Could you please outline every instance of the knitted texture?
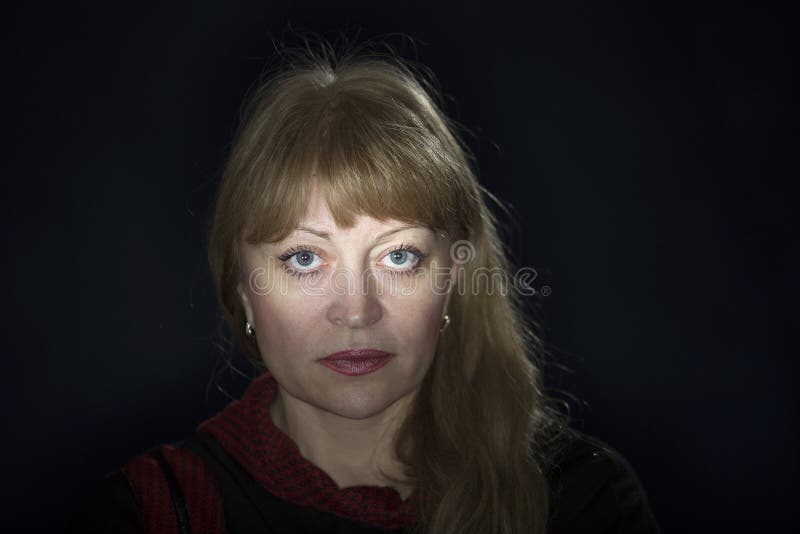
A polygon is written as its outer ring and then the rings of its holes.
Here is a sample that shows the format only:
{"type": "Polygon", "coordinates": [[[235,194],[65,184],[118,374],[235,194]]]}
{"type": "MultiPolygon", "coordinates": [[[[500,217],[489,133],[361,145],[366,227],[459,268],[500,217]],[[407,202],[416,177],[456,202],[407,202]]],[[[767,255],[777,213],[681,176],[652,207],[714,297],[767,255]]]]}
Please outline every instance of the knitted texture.
{"type": "MultiPolygon", "coordinates": [[[[171,445],[164,445],[159,448],[172,469],[179,484],[188,514],[190,527],[192,534],[223,534],[227,532],[221,500],[214,475],[198,455],[189,450],[171,445]]],[[[142,514],[143,526],[146,533],[171,534],[179,534],[177,518],[166,477],[158,462],[147,452],[136,457],[122,469],[130,483],[142,514]]]]}
{"type": "Polygon", "coordinates": [[[242,467],[261,485],[272,494],[286,501],[328,512],[343,518],[386,529],[398,529],[413,523],[418,514],[419,498],[417,489],[404,501],[394,488],[379,486],[358,486],[339,488],[330,476],[302,456],[296,443],[273,423],[270,413],[270,405],[277,392],[277,384],[271,374],[265,373],[252,381],[241,400],[231,402],[225,409],[199,426],[198,431],[210,433],[242,467]]]}

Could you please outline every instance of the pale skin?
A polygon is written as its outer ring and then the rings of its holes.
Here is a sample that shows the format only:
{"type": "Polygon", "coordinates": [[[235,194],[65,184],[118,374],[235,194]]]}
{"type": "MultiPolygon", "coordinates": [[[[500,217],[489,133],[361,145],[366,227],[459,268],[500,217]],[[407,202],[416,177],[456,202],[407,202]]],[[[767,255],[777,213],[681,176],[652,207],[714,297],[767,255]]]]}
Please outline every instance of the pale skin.
{"type": "Polygon", "coordinates": [[[297,444],[301,454],[328,474],[340,488],[363,485],[390,486],[405,500],[414,488],[403,482],[402,468],[393,451],[392,440],[434,358],[442,318],[447,310],[452,280],[449,238],[430,229],[395,220],[382,220],[360,215],[351,229],[338,228],[316,188],[311,195],[306,216],[289,236],[279,243],[241,244],[243,281],[238,290],[248,320],[254,327],[261,357],[278,384],[278,393],[270,408],[273,422],[297,444]],[[340,350],[370,348],[395,354],[388,364],[373,373],[359,376],[346,376],[321,365],[318,360],[340,350]],[[317,272],[303,277],[291,276],[286,267],[300,273],[317,272]],[[402,481],[394,481],[381,475],[381,471],[402,481]],[[409,247],[424,254],[424,260],[409,247]]]}

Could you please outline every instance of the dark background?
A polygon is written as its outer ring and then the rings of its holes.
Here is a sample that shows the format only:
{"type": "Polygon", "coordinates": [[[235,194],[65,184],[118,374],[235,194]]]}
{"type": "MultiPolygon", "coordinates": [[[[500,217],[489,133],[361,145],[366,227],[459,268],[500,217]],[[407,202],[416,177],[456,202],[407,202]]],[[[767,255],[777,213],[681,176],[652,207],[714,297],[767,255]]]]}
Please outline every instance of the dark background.
{"type": "Polygon", "coordinates": [[[2,531],[61,528],[88,484],[154,444],[181,439],[228,401],[223,391],[237,397],[244,383],[223,366],[217,333],[218,313],[205,257],[204,235],[212,197],[234,129],[241,100],[272,56],[273,42],[289,36],[289,28],[362,38],[401,32],[415,39],[416,50],[400,37],[389,42],[434,70],[448,99],[448,113],[475,134],[466,138],[478,157],[481,183],[517,208],[522,223],[512,242],[518,263],[538,269],[537,288],[551,287],[551,295],[538,298],[550,351],[570,371],[548,370],[550,388],[573,397],[574,425],[619,449],[637,470],[665,532],[790,531],[797,497],[796,351],[789,352],[790,319],[798,293],[794,211],[793,98],[790,32],[797,31],[791,9],[761,3],[747,8],[726,4],[618,4],[537,2],[527,6],[436,4],[222,2],[66,5],[54,2],[19,8],[4,17],[3,106],[5,134],[3,164],[4,311],[2,531]]]}

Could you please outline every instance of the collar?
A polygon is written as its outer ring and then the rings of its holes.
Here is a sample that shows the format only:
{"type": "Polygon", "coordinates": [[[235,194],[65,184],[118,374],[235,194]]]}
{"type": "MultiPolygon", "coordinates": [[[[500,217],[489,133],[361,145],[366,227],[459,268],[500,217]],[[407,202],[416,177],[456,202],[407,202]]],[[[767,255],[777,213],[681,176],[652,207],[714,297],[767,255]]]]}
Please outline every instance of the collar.
{"type": "Polygon", "coordinates": [[[222,446],[258,483],[275,496],[293,503],[332,513],[343,518],[387,529],[401,528],[414,522],[420,498],[416,489],[404,502],[395,488],[385,486],[358,486],[339,488],[329,475],[301,455],[297,444],[272,422],[270,406],[277,393],[277,381],[267,372],[253,380],[240,400],[234,401],[216,415],[200,425],[197,430],[211,434],[222,446]]]}

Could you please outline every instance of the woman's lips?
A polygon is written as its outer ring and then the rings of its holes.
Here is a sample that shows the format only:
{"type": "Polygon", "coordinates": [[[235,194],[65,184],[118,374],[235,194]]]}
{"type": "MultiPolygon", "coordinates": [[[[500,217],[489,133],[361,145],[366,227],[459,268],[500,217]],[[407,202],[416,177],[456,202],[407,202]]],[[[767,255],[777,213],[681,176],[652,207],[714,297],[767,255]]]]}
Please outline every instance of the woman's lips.
{"type": "Polygon", "coordinates": [[[368,374],[378,370],[389,362],[394,355],[386,352],[372,349],[357,349],[337,352],[330,355],[320,361],[321,364],[336,372],[350,376],[356,376],[368,374]]]}

